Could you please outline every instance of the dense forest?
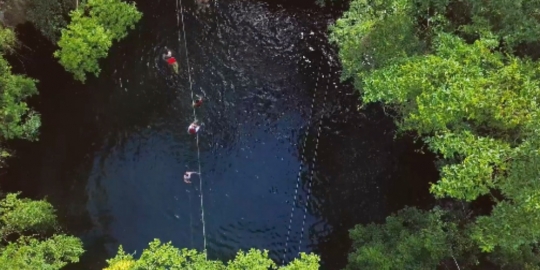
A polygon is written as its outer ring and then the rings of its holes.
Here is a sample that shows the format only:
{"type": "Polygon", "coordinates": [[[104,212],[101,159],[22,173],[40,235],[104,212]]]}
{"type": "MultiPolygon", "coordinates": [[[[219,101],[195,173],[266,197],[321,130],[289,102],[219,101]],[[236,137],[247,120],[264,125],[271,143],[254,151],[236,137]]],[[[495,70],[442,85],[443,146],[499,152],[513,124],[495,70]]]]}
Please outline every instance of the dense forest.
{"type": "MultiPolygon", "coordinates": [[[[480,267],[495,267],[505,269],[540,269],[537,241],[540,236],[540,139],[538,133],[540,118],[537,98],[540,93],[540,66],[538,60],[540,29],[540,2],[529,0],[518,1],[442,0],[351,0],[347,11],[329,29],[330,41],[337,46],[343,71],[342,79],[353,83],[364,104],[377,103],[396,122],[398,135],[412,135],[423,142],[427,150],[438,155],[439,180],[429,189],[438,202],[430,209],[406,207],[386,219],[384,224],[360,224],[350,230],[352,245],[346,269],[470,269],[480,267]]],[[[58,0],[40,0],[31,2],[25,15],[58,49],[54,55],[62,66],[83,84],[88,75],[100,76],[99,59],[106,58],[113,43],[123,39],[144,15],[134,5],[117,0],[92,0],[77,2],[58,0]]],[[[67,234],[59,223],[53,206],[45,200],[31,200],[12,193],[3,195],[0,204],[0,264],[3,269],[59,269],[70,263],[77,262],[84,251],[81,239],[67,234]]],[[[137,258],[119,249],[118,254],[107,262],[110,269],[319,269],[318,255],[301,253],[297,259],[280,268],[268,257],[268,252],[253,249],[246,252],[239,251],[234,259],[226,263],[208,259],[205,252],[178,248],[155,239],[137,258]]],[[[0,136],[2,143],[0,155],[2,166],[9,164],[10,150],[6,144],[13,139],[35,140],[39,138],[40,115],[26,104],[26,99],[39,93],[35,80],[22,74],[13,74],[5,55],[16,53],[18,45],[15,32],[5,25],[0,29],[1,103],[0,136]]]]}
{"type": "Polygon", "coordinates": [[[476,265],[501,267],[507,269],[538,269],[540,261],[537,250],[540,217],[538,191],[540,187],[538,123],[540,119],[537,99],[540,93],[540,71],[537,56],[540,28],[538,13],[540,6],[537,1],[522,1],[382,0],[378,1],[359,0],[351,2],[349,10],[331,27],[332,39],[339,47],[339,53],[343,69],[343,79],[351,79],[361,95],[364,103],[380,102],[395,119],[400,133],[412,133],[424,141],[427,148],[439,156],[440,179],[431,185],[430,191],[440,202],[432,209],[406,208],[392,216],[382,225],[357,226],[350,232],[355,245],[349,257],[348,269],[433,269],[439,266],[470,268],[476,265]],[[483,198],[489,198],[490,203],[474,203],[483,198]]]}

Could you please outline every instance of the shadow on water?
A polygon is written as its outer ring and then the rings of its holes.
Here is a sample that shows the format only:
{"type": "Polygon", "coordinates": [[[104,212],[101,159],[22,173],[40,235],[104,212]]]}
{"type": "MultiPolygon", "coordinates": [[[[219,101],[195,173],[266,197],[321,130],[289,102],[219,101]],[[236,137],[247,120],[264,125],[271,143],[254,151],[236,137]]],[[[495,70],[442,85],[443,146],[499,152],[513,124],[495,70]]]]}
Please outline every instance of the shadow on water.
{"type": "MultiPolygon", "coordinates": [[[[414,153],[415,147],[408,138],[393,140],[393,124],[376,105],[358,113],[358,98],[349,84],[339,83],[339,69],[334,50],[326,41],[326,25],[333,16],[315,12],[316,8],[271,1],[220,1],[206,11],[199,10],[192,2],[185,1],[185,25],[194,92],[206,95],[207,101],[196,113],[203,124],[200,136],[200,147],[207,236],[210,258],[231,259],[238,249],[267,248],[274,259],[281,261],[288,234],[287,260],[291,260],[298,251],[314,251],[321,254],[326,269],[338,269],[344,266],[349,246],[348,231],[356,223],[381,222],[385,216],[407,204],[425,205],[430,203],[426,183],[436,177],[431,156],[414,153]],[[299,197],[297,203],[292,203],[301,162],[299,197]],[[305,203],[310,189],[312,193],[304,218],[305,203]],[[291,207],[295,214],[289,231],[291,207]]],[[[100,269],[121,243],[128,252],[140,251],[155,237],[180,247],[203,249],[199,181],[197,177],[190,186],[181,180],[185,170],[198,170],[197,145],[185,130],[192,120],[190,93],[183,41],[175,11],[176,1],[138,1],[144,17],[126,39],[113,47],[108,58],[102,62],[103,70],[99,79],[90,78],[85,86],[73,82],[51,56],[53,48],[28,26],[22,26],[20,39],[30,47],[22,50],[21,66],[13,60],[16,69],[40,80],[40,95],[30,103],[44,116],[40,142],[14,142],[17,153],[2,184],[8,190],[23,190],[26,196],[47,197],[59,210],[61,220],[70,232],[82,237],[87,251],[75,269],[100,269]],[[176,77],[159,61],[162,46],[173,48],[180,63],[180,74],[176,77]]]]}

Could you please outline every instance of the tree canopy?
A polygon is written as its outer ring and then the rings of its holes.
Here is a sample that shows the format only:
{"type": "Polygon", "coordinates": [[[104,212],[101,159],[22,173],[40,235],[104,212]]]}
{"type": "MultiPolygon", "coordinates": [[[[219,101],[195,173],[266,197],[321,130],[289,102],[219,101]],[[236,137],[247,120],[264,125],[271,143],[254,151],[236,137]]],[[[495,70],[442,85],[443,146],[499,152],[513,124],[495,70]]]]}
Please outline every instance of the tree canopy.
{"type": "Polygon", "coordinates": [[[81,240],[76,237],[66,235],[61,233],[58,225],[55,211],[51,204],[43,200],[36,201],[28,199],[20,199],[17,194],[8,194],[4,199],[0,200],[0,264],[3,269],[60,269],[69,263],[76,262],[79,260],[79,256],[84,252],[81,240]]]}
{"type": "MultiPolygon", "coordinates": [[[[12,51],[15,45],[16,41],[15,35],[13,31],[7,28],[0,27],[0,146],[5,144],[6,140],[19,138],[29,140],[37,140],[38,129],[41,123],[39,114],[28,106],[26,99],[37,94],[36,81],[23,75],[13,74],[10,65],[4,57],[8,53],[12,51]]],[[[4,159],[10,155],[9,151],[2,147],[0,150],[0,166],[4,164],[4,159]]]]}
{"type": "MultiPolygon", "coordinates": [[[[413,133],[423,137],[428,147],[441,157],[440,180],[432,185],[430,191],[438,198],[451,198],[471,203],[482,196],[489,196],[495,205],[488,215],[475,215],[471,220],[460,220],[467,223],[467,237],[476,243],[471,248],[499,256],[492,261],[508,261],[500,256],[513,256],[519,251],[528,250],[532,253],[540,238],[540,184],[538,123],[539,125],[540,64],[527,53],[538,47],[540,24],[537,14],[540,5],[539,1],[413,0],[352,0],[350,10],[331,28],[331,38],[340,48],[339,54],[344,68],[343,79],[353,79],[365,103],[380,102],[394,112],[399,131],[413,133]]],[[[400,249],[395,256],[412,256],[415,249],[400,249]]],[[[422,261],[415,257],[406,265],[411,266],[422,261]]],[[[390,241],[386,240],[369,240],[370,245],[390,241]]],[[[394,227],[395,220],[390,219],[385,226],[394,227]]],[[[379,255],[372,253],[371,261],[377,261],[379,255]]],[[[405,244],[408,239],[401,239],[399,244],[405,244]]],[[[422,242],[432,240],[415,237],[422,242]]],[[[392,262],[388,254],[381,256],[392,262]]],[[[359,236],[351,232],[353,239],[359,236]]],[[[444,259],[434,256],[435,261],[444,259]]]]}
{"type": "Polygon", "coordinates": [[[422,211],[415,208],[405,208],[396,215],[388,217],[385,225],[370,224],[366,226],[359,225],[350,231],[354,250],[349,256],[349,262],[347,269],[375,269],[379,270],[402,269],[435,269],[442,260],[451,260],[453,256],[458,256],[468,249],[470,242],[460,231],[458,224],[451,222],[444,222],[443,217],[448,214],[438,208],[428,212],[422,211]]]}
{"type": "Polygon", "coordinates": [[[61,37],[58,42],[59,50],[54,53],[63,67],[74,75],[75,79],[85,82],[86,74],[91,73],[98,77],[100,70],[98,60],[107,56],[109,49],[114,41],[119,41],[127,35],[128,29],[133,29],[136,22],[143,16],[136,8],[134,4],[128,4],[118,0],[89,0],[70,13],[71,20],[67,28],[63,29],[61,37]]]}
{"type": "Polygon", "coordinates": [[[220,261],[208,260],[205,254],[195,250],[185,249],[179,249],[173,246],[170,242],[162,244],[159,240],[156,239],[150,243],[148,248],[143,251],[139,259],[135,259],[132,255],[126,254],[121,245],[116,256],[108,261],[108,267],[104,270],[125,270],[164,269],[223,270],[239,270],[243,269],[264,270],[270,269],[293,270],[314,270],[319,269],[319,259],[318,255],[301,253],[299,257],[286,266],[277,267],[275,263],[268,257],[268,251],[263,251],[252,249],[247,252],[239,251],[234,259],[226,263],[220,261]]]}
{"type": "Polygon", "coordinates": [[[69,11],[75,9],[77,1],[67,0],[33,0],[29,2],[26,14],[27,19],[34,24],[35,27],[40,30],[41,33],[52,42],[57,42],[61,34],[61,30],[67,26],[69,17],[69,11]]]}

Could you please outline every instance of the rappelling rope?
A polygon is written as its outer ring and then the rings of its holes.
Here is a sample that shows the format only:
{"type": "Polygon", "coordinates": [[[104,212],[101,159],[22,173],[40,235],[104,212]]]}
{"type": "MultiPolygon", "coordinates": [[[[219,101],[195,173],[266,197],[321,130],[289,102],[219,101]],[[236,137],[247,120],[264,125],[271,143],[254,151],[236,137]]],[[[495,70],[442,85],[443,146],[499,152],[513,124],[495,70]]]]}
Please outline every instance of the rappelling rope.
{"type": "MultiPolygon", "coordinates": [[[[288,249],[288,244],[290,237],[291,230],[295,209],[295,204],[296,204],[299,185],[304,164],[304,160],[305,152],[306,147],[309,133],[309,127],[311,123],[314,110],[315,98],[316,100],[319,79],[319,75],[321,70],[321,66],[319,65],[317,76],[315,84],[315,89],[313,95],[306,131],[305,131],[303,144],[302,149],[302,153],[300,157],[300,164],[296,184],[294,195],[289,222],[287,234],[284,251],[282,263],[285,264],[286,256],[288,249]]],[[[303,232],[303,225],[302,230],[303,232]]]]}
{"type": "Polygon", "coordinates": [[[219,21],[219,5],[218,0],[215,0],[214,2],[215,6],[216,14],[215,18],[216,18],[215,24],[216,22],[216,27],[218,34],[218,36],[221,36],[220,32],[219,21]]]}
{"type": "Polygon", "coordinates": [[[188,189],[189,208],[189,212],[190,232],[190,243],[191,243],[190,247],[194,248],[193,241],[194,243],[193,238],[194,233],[193,230],[193,221],[192,212],[192,208],[191,191],[190,193],[188,189]]]}
{"type": "MultiPolygon", "coordinates": [[[[310,170],[310,178],[309,178],[307,191],[308,191],[307,197],[305,202],[303,219],[301,228],[301,232],[299,240],[299,252],[301,247],[304,231],[307,213],[308,208],[311,194],[313,179],[316,161],[318,153],[319,142],[321,133],[323,119],[324,113],[319,118],[319,123],[318,123],[316,140],[314,153],[310,170]]],[[[324,94],[323,103],[323,107],[325,103],[326,105],[328,90],[328,84],[326,84],[326,88],[324,94]]],[[[322,75],[323,79],[326,76],[322,75]]],[[[327,76],[329,81],[330,76],[327,76]]]]}
{"type": "MultiPolygon", "coordinates": [[[[205,217],[204,210],[203,187],[202,183],[203,183],[201,167],[200,157],[199,136],[197,132],[196,134],[197,157],[198,163],[198,169],[200,188],[200,196],[201,214],[203,237],[203,251],[206,257],[207,255],[207,243],[206,236],[205,217]]],[[[188,78],[190,86],[192,105],[195,100],[194,98],[193,85],[191,77],[191,69],[189,63],[189,58],[187,46],[185,26],[184,21],[183,8],[181,0],[176,0],[177,18],[177,24],[181,23],[180,22],[178,14],[178,8],[180,7],[180,16],[182,24],[182,29],[184,41],[184,45],[186,54],[186,59],[188,71],[188,78]]],[[[196,110],[194,106],[192,106],[194,119],[197,120],[196,110]]]]}

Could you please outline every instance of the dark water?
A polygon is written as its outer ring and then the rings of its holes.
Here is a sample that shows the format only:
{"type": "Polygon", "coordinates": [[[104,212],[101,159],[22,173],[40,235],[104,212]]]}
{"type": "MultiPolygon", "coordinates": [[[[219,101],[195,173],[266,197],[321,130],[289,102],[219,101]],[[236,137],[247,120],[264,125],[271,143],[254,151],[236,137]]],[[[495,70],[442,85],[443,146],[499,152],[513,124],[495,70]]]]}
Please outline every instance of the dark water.
{"type": "Polygon", "coordinates": [[[426,194],[428,181],[436,176],[430,156],[416,153],[417,147],[407,138],[394,140],[394,125],[376,105],[358,112],[358,98],[349,84],[339,83],[340,68],[334,50],[326,41],[326,25],[332,21],[333,11],[325,11],[276,2],[242,1],[226,1],[215,3],[205,12],[198,10],[193,2],[184,1],[185,26],[194,92],[206,94],[207,102],[197,112],[199,121],[203,123],[199,142],[203,184],[200,191],[198,177],[190,184],[183,183],[182,176],[186,170],[198,170],[197,147],[194,137],[187,134],[186,128],[193,119],[184,43],[176,15],[176,2],[160,0],[137,3],[145,16],[128,38],[112,48],[99,79],[90,79],[84,87],[74,82],[50,56],[52,48],[28,26],[22,26],[20,39],[29,45],[14,62],[16,69],[39,79],[41,94],[31,104],[44,115],[40,141],[35,143],[15,142],[12,147],[18,152],[2,182],[6,190],[22,190],[26,196],[47,197],[57,208],[66,230],[83,238],[87,252],[75,269],[101,269],[106,258],[113,256],[121,243],[128,252],[140,251],[155,237],[180,247],[203,249],[200,194],[204,194],[204,208],[209,257],[218,259],[231,259],[238,249],[257,248],[268,249],[274,259],[281,261],[289,234],[287,261],[292,259],[298,251],[313,251],[321,254],[326,269],[338,269],[344,266],[350,245],[346,231],[358,223],[381,222],[385,216],[407,204],[425,205],[431,202],[426,194]],[[173,48],[180,63],[180,76],[174,76],[160,61],[160,50],[164,45],[173,48]],[[292,204],[298,178],[300,182],[298,204],[292,204]],[[304,206],[309,193],[309,206],[304,218],[304,206]],[[289,233],[291,206],[294,213],[289,233]]]}

